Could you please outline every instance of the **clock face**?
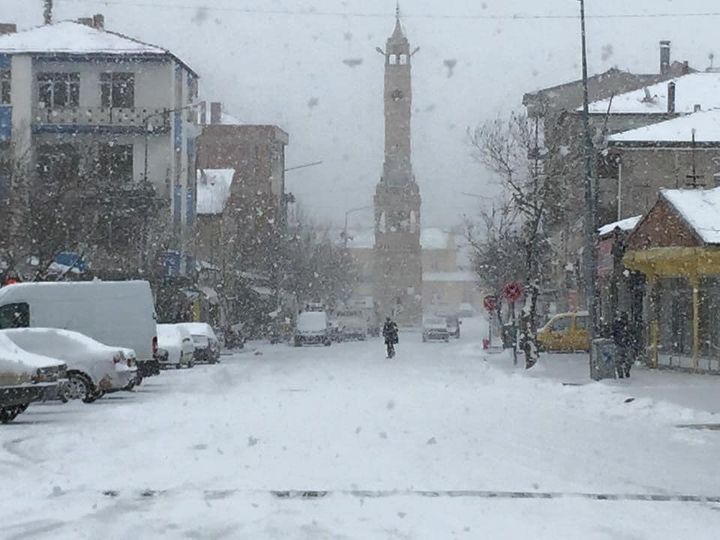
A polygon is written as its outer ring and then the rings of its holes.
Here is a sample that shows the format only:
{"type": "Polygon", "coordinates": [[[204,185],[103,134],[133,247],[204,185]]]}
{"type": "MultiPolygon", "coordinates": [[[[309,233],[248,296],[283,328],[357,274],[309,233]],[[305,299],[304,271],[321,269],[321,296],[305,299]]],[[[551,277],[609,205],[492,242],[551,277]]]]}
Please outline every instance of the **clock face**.
{"type": "Polygon", "coordinates": [[[404,96],[402,91],[398,89],[397,89],[392,92],[391,96],[394,101],[398,101],[402,99],[403,97],[404,96]]]}

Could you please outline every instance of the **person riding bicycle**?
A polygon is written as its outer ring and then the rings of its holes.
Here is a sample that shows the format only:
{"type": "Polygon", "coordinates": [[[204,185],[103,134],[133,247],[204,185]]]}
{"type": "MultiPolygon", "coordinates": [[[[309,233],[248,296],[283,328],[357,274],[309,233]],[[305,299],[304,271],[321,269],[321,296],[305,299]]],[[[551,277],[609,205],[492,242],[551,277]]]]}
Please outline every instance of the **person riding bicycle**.
{"type": "Polygon", "coordinates": [[[395,354],[395,350],[394,345],[399,342],[398,335],[398,328],[396,323],[389,318],[391,317],[387,317],[385,323],[384,323],[382,332],[387,350],[387,358],[393,358],[395,354]]]}

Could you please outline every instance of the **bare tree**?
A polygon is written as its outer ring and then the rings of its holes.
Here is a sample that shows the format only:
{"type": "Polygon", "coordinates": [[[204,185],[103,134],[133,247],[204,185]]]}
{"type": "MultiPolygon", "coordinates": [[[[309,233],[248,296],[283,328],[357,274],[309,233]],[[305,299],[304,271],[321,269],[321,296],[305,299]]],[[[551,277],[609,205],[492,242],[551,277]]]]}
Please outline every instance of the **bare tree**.
{"type": "Polygon", "coordinates": [[[524,261],[525,300],[521,315],[520,345],[525,354],[527,369],[537,362],[537,306],[543,274],[543,258],[547,256],[548,245],[544,224],[561,199],[558,186],[543,173],[541,150],[542,142],[538,124],[530,122],[525,115],[514,113],[508,118],[491,121],[470,132],[470,140],[476,160],[490,171],[499,176],[511,206],[518,216],[518,226],[524,261]]]}

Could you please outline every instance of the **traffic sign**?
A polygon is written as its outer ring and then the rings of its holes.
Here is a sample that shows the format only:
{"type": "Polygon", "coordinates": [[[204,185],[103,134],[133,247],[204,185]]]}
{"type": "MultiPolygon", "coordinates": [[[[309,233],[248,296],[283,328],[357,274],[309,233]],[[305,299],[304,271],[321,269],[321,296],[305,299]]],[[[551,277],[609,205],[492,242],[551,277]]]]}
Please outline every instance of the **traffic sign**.
{"type": "Polygon", "coordinates": [[[503,289],[503,295],[509,302],[514,303],[522,297],[523,292],[523,288],[521,284],[517,282],[510,282],[505,285],[503,289]]]}

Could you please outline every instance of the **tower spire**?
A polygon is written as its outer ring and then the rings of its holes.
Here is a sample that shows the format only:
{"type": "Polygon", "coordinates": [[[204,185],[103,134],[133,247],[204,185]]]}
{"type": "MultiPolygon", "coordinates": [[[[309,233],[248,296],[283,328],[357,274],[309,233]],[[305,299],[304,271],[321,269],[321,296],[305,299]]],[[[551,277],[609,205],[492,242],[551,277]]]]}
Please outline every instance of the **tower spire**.
{"type": "Polygon", "coordinates": [[[396,21],[399,21],[400,17],[400,9],[399,0],[397,0],[396,3],[396,21]]]}

